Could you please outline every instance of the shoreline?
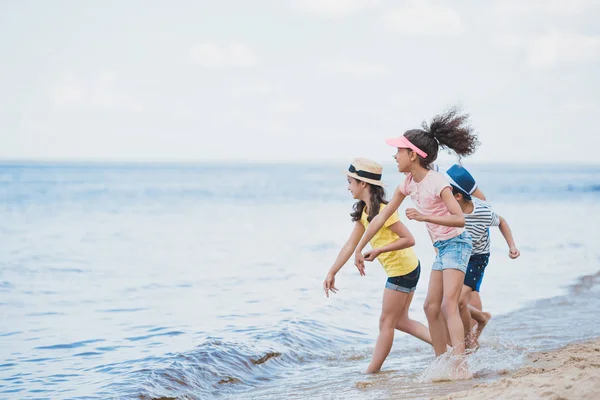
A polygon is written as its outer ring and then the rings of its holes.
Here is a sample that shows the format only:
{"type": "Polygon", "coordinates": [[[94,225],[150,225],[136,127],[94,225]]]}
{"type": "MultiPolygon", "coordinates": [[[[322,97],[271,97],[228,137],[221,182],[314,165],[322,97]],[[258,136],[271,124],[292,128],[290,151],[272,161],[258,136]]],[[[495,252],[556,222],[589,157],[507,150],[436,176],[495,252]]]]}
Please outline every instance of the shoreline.
{"type": "Polygon", "coordinates": [[[600,337],[583,342],[573,343],[557,349],[532,353],[528,355],[525,364],[515,372],[507,374],[507,376],[491,382],[475,384],[471,388],[440,396],[432,397],[432,400],[440,400],[463,399],[472,400],[485,398],[504,399],[525,399],[523,400],[546,398],[552,400],[583,399],[600,399],[600,337]]]}

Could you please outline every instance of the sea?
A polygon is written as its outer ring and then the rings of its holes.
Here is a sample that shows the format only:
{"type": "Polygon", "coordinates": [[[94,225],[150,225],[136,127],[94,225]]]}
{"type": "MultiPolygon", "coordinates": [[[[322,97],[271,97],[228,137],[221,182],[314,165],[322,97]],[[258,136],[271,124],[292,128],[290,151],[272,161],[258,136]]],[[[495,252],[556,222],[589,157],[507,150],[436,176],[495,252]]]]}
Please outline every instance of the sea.
{"type": "MultiPolygon", "coordinates": [[[[496,379],[524,364],[527,353],[550,349],[600,336],[600,165],[467,165],[498,214],[509,222],[522,257],[510,260],[507,246],[497,229],[492,229],[492,254],[481,289],[483,308],[494,315],[481,338],[481,347],[467,358],[474,379],[459,381],[436,380],[438,364],[431,347],[401,332],[396,332],[393,348],[380,373],[365,375],[377,335],[385,275],[378,262],[367,263],[366,277],[360,275],[350,260],[335,279],[340,292],[326,299],[321,283],[353,227],[349,216],[354,201],[348,191],[344,163],[201,163],[197,164],[0,162],[0,399],[426,399],[496,379]]],[[[411,317],[426,323],[423,308],[434,251],[423,224],[405,219],[404,209],[412,206],[408,198],[398,212],[416,239],[415,251],[424,267],[410,311],[411,317]]],[[[388,165],[383,173],[389,196],[404,176],[388,165]]]]}

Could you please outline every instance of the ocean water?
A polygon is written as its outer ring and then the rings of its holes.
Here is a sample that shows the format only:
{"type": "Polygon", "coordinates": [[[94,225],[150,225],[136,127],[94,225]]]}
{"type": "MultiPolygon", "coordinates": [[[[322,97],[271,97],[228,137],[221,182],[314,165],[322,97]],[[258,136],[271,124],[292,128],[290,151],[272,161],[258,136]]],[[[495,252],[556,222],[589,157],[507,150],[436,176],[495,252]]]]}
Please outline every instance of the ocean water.
{"type": "MultiPolygon", "coordinates": [[[[367,276],[361,277],[350,261],[337,276],[338,294],[326,299],[322,289],[322,280],[353,227],[348,217],[353,203],[340,165],[244,164],[156,165],[0,163],[0,398],[15,399],[221,399],[334,399],[425,398],[459,389],[519,367],[526,352],[553,348],[600,335],[600,246],[600,166],[468,166],[499,214],[509,221],[522,256],[511,261],[500,233],[492,230],[492,255],[482,288],[483,305],[494,315],[481,340],[481,349],[468,358],[475,379],[459,382],[438,382],[431,378],[436,374],[433,351],[418,340],[399,332],[381,374],[364,375],[376,337],[385,275],[378,263],[367,264],[367,276]]],[[[417,241],[415,250],[425,268],[410,310],[413,318],[426,322],[422,309],[433,253],[424,225],[405,221],[417,241]]],[[[387,165],[385,179],[391,192],[403,177],[387,165]]]]}

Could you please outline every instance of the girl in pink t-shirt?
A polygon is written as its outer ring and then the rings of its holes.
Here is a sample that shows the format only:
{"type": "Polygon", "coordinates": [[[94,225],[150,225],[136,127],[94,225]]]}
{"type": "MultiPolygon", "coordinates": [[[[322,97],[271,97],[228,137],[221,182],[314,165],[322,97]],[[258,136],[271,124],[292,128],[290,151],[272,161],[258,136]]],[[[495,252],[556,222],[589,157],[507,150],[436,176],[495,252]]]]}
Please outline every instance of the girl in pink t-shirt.
{"type": "Polygon", "coordinates": [[[458,302],[472,246],[471,237],[464,229],[465,222],[462,210],[453,195],[450,185],[442,174],[431,169],[432,163],[436,160],[440,147],[450,149],[460,156],[471,155],[478,145],[477,137],[466,123],[468,116],[459,114],[457,110],[453,109],[444,114],[434,117],[430,125],[424,124],[422,129],[407,130],[401,137],[385,141],[399,150],[395,156],[399,171],[407,174],[404,183],[399,185],[387,207],[372,220],[355,251],[355,265],[360,268],[364,266],[363,249],[392,213],[396,211],[406,196],[410,196],[416,207],[406,209],[406,215],[410,219],[426,223],[427,229],[437,253],[432,269],[424,310],[428,320],[431,337],[436,356],[443,354],[447,349],[446,326],[454,354],[461,354],[465,352],[464,331],[458,308],[458,302]]]}

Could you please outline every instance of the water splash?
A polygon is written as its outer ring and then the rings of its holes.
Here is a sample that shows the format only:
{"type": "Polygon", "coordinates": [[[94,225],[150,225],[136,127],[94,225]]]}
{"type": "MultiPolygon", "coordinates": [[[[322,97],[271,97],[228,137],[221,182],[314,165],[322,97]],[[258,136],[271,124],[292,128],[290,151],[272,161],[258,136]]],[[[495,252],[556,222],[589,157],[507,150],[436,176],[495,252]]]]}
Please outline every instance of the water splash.
{"type": "Polygon", "coordinates": [[[526,353],[527,349],[511,342],[504,337],[489,337],[481,342],[481,347],[475,351],[470,351],[463,355],[454,355],[450,350],[437,358],[421,372],[415,380],[419,383],[425,383],[447,381],[451,381],[474,378],[487,377],[503,374],[520,366],[526,353]]]}

